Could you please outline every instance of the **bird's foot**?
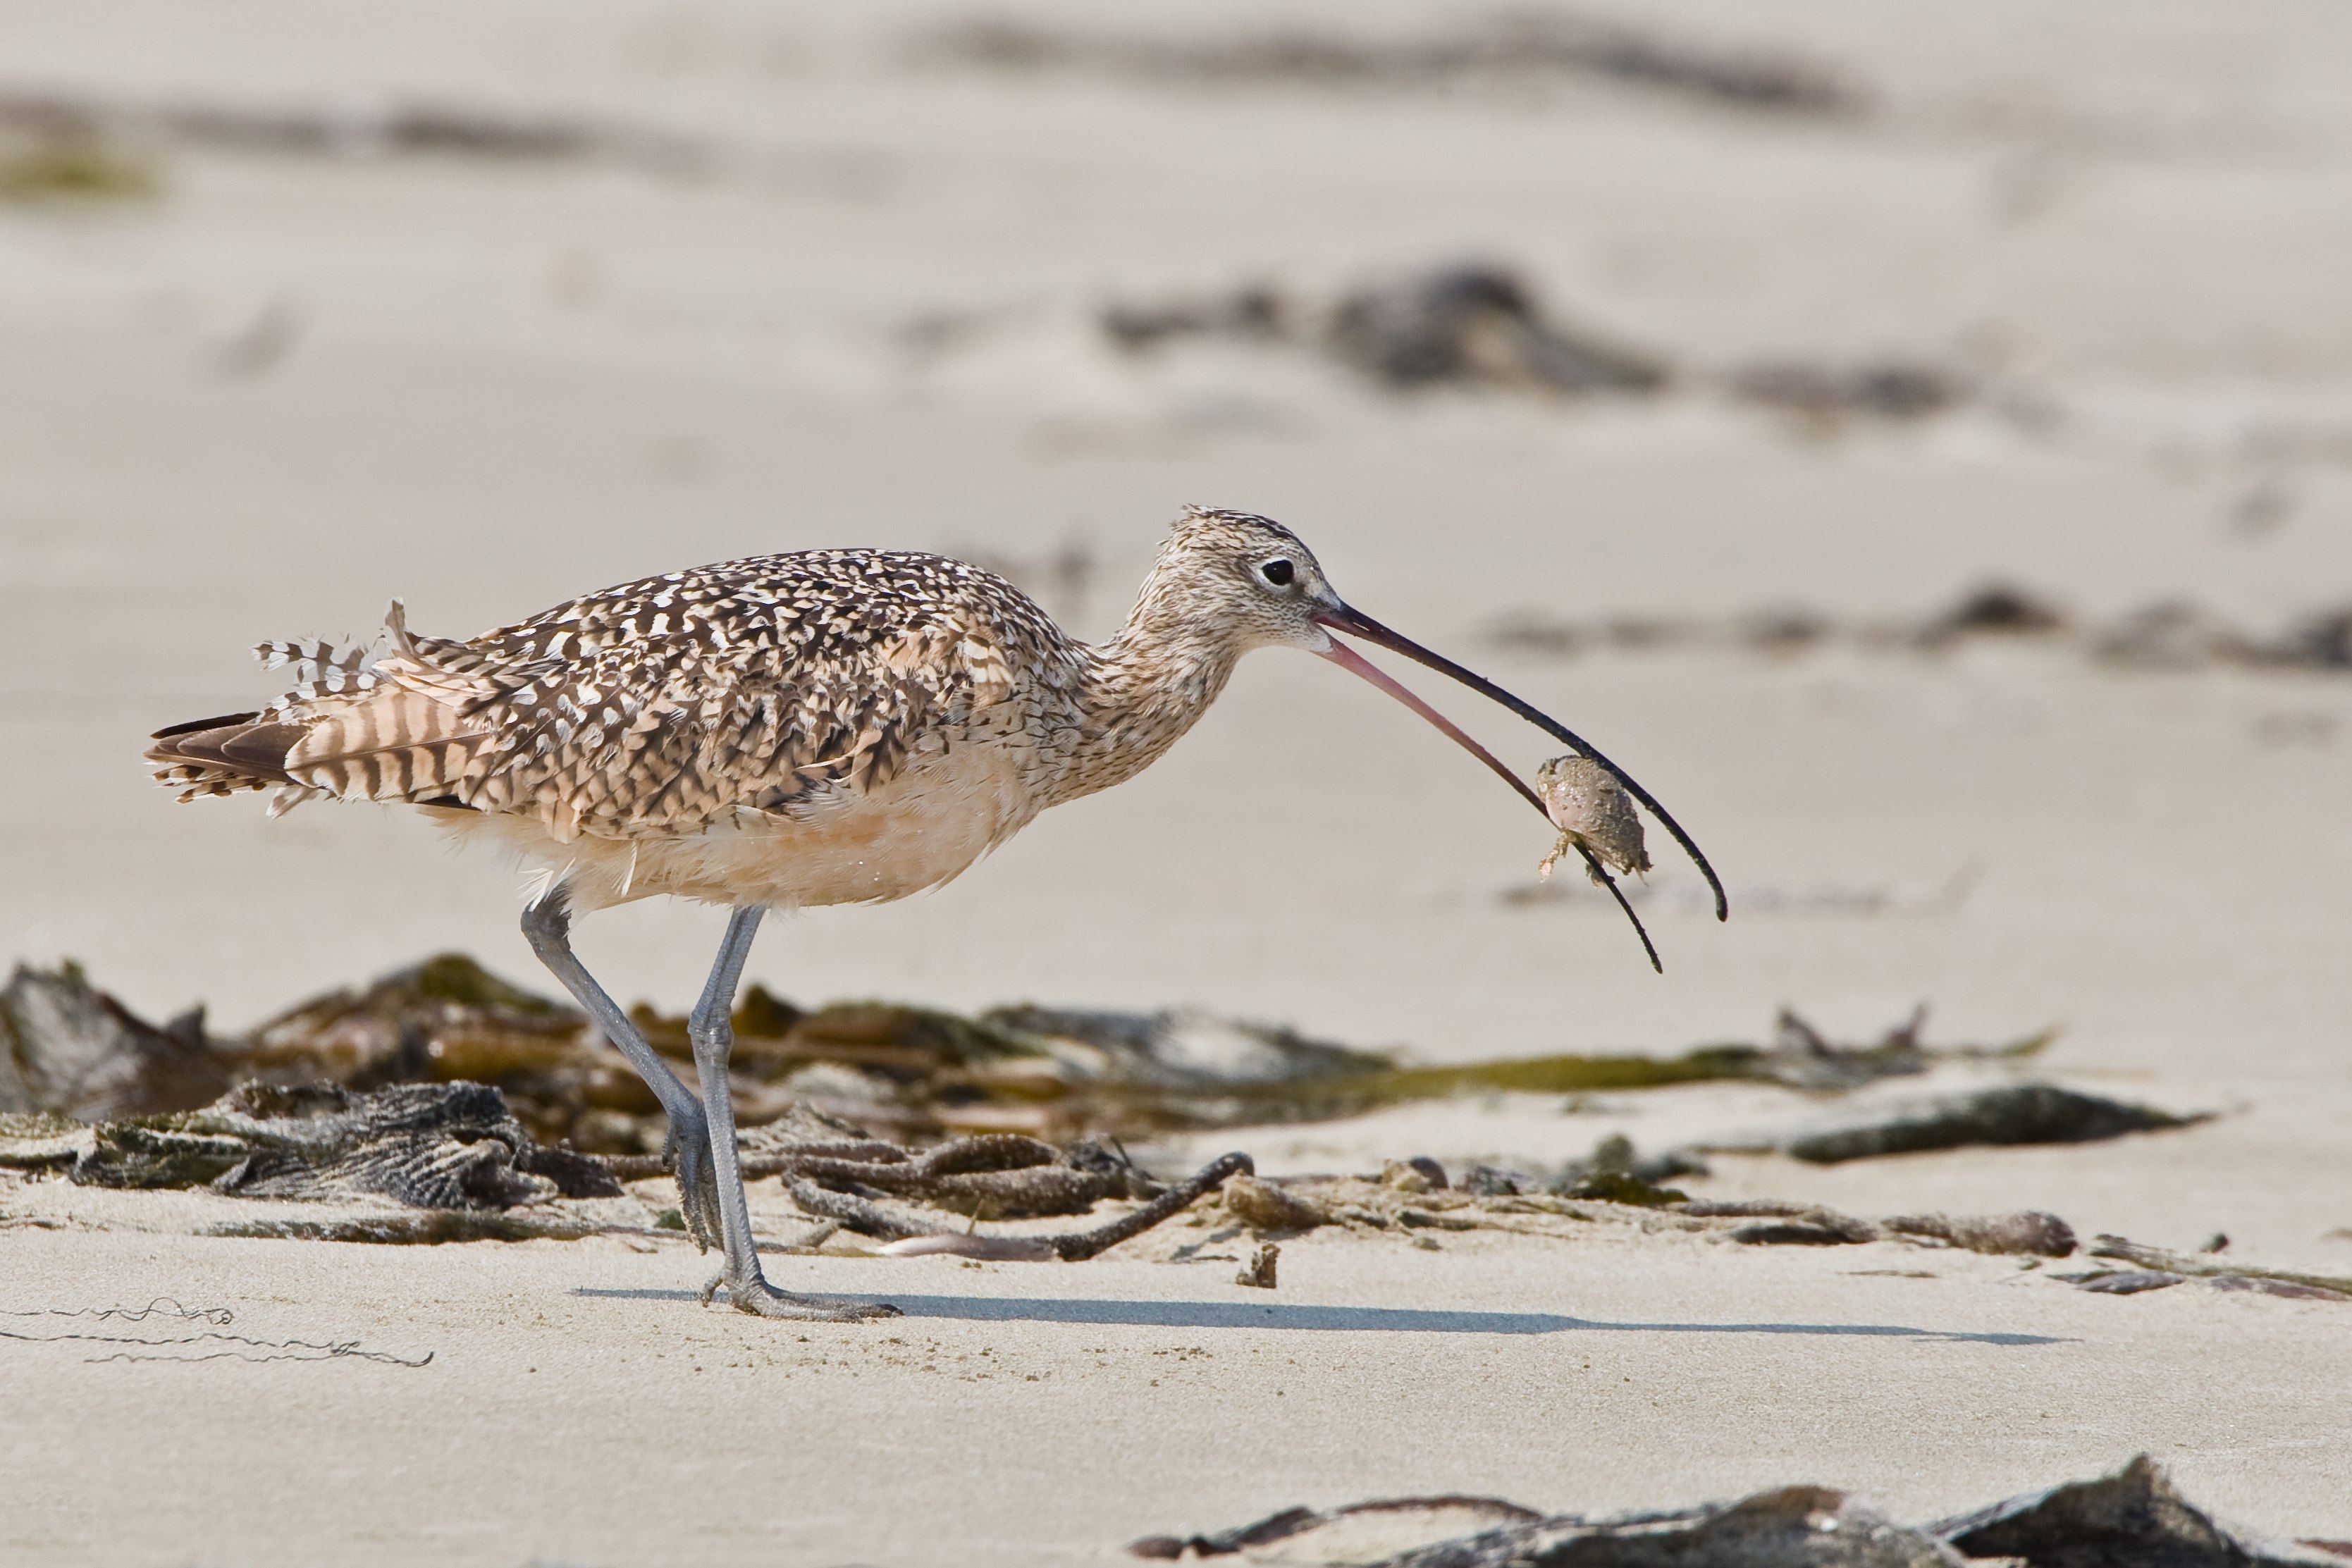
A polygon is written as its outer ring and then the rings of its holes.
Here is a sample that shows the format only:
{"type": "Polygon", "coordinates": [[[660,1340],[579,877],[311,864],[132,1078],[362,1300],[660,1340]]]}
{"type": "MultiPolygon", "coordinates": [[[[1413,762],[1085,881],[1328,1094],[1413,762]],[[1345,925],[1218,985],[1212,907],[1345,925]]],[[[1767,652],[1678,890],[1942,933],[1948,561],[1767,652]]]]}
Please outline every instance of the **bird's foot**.
{"type": "Polygon", "coordinates": [[[707,1307],[723,1286],[736,1310],[753,1315],[782,1320],[851,1322],[903,1315],[899,1309],[888,1304],[851,1298],[799,1294],[777,1290],[758,1274],[744,1281],[732,1281],[724,1272],[713,1276],[701,1290],[701,1301],[707,1307]]]}
{"type": "Polygon", "coordinates": [[[698,1117],[689,1124],[682,1124],[682,1118],[671,1117],[664,1152],[664,1161],[675,1176],[678,1187],[681,1221],[699,1251],[707,1251],[722,1245],[723,1233],[715,1169],[707,1122],[698,1117]]]}

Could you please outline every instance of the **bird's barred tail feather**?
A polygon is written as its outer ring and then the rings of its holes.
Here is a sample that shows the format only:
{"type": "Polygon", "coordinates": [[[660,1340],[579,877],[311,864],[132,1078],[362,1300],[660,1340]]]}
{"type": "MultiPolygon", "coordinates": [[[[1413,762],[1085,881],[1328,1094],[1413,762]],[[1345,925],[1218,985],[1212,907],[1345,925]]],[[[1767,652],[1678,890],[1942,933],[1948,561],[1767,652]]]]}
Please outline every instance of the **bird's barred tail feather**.
{"type": "Polygon", "coordinates": [[[182,788],[181,801],[292,783],[283,768],[286,752],[299,734],[299,727],[276,722],[267,713],[254,712],[192,721],[156,732],[144,757],[156,766],[157,781],[182,788]]]}
{"type": "Polygon", "coordinates": [[[180,789],[181,801],[274,788],[273,817],[313,798],[422,800],[442,798],[467,773],[479,737],[464,732],[462,705],[479,695],[466,671],[450,667],[448,653],[464,646],[408,634],[398,601],[389,611],[383,637],[372,643],[342,646],[322,641],[267,641],[254,649],[266,669],[291,669],[295,683],[260,711],[194,721],[156,732],[146,754],[159,781],[180,789]]]}

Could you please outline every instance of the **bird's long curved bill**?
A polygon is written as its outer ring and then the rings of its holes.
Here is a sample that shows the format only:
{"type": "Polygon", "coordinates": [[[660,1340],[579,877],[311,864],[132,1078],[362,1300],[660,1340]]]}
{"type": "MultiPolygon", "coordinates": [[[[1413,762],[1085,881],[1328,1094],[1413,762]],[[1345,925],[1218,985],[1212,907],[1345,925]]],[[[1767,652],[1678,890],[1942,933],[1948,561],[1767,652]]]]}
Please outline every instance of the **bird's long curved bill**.
{"type": "MultiPolygon", "coordinates": [[[[1444,674],[1497,703],[1544,731],[1611,774],[1648,811],[1687,854],[1712,890],[1717,920],[1727,919],[1727,896],[1718,876],[1689,835],[1644,788],[1575,733],[1507,691],[1347,606],[1319,613],[1320,624],[1390,650],[1444,674]]],[[[1334,642],[1325,655],[1399,700],[1470,751],[1549,820],[1547,805],[1527,782],[1415,695],[1343,644],[1334,642]]]]}

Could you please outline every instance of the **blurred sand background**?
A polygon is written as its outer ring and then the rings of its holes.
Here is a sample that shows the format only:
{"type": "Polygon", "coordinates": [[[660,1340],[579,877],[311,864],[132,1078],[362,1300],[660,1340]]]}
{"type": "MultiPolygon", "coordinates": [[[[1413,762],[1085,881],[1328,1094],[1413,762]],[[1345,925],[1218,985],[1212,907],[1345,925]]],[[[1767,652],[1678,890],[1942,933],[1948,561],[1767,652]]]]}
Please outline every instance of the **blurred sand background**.
{"type": "MultiPolygon", "coordinates": [[[[612,580],[732,555],[848,542],[950,550],[1010,569],[1078,631],[1108,632],[1181,503],[1259,509],[1297,528],[1353,602],[1551,710],[1637,774],[1699,838],[1731,886],[1734,920],[1717,927],[1664,853],[1645,908],[1668,968],[1655,977],[1596,897],[1512,901],[1547,844],[1524,809],[1412,719],[1312,660],[1261,655],[1175,753],[1131,785],[1056,812],[940,894],[773,925],[750,973],[788,997],[1212,1008],[1435,1061],[1753,1038],[1783,1002],[1855,1034],[1930,1002],[1939,1037],[2002,1040],[2063,1023],[2048,1065],[2074,1082],[2232,1112],[2195,1132],[2087,1150],[1939,1155],[1826,1174],[1727,1162],[1713,1190],[1986,1209],[2030,1204],[2177,1248],[2221,1229],[2279,1262],[2352,1265],[2350,930],[2352,682],[2342,671],[2110,668],[2065,645],[1989,639],[1937,655],[1839,645],[1780,658],[1716,646],[1549,658],[1495,640],[1511,616],[1733,615],[1794,601],[1850,622],[1925,616],[1995,579],[2092,620],[2175,599],[2263,631],[2352,599],[2352,15],[2324,4],[1591,5],[1687,46],[1810,61],[1853,90],[1844,113],[1769,113],[1574,71],[1405,83],[1170,76],[1094,58],[1021,69],[943,50],[961,5],[19,0],[0,10],[0,90],[131,113],[218,109],[345,128],[308,150],[153,130],[152,199],[0,204],[0,957],[72,958],[151,1014],[206,1001],[222,1026],[447,947],[535,986],[510,872],[383,812],[170,802],[136,761],[150,728],[249,706],[269,688],[245,651],[260,637],[368,633],[396,594],[420,630],[461,636],[612,580]],[[1560,317],[1663,354],[1682,376],[1659,397],[1567,400],[1472,389],[1396,395],[1299,350],[1213,340],[1124,354],[1096,324],[1104,307],[1267,282],[1310,295],[1466,256],[1511,266],[1560,317]],[[1922,420],[1799,421],[1723,395],[1722,373],[1763,359],[1943,366],[1976,392],[1922,420]],[[596,133],[558,155],[401,151],[370,129],[415,105],[596,133]]],[[[1499,1491],[1551,1507],[1658,1506],[1783,1479],[1863,1486],[1921,1515],[2160,1448],[2200,1499],[2285,1531],[2352,1533],[2351,1364],[2335,1307],[2065,1298],[2018,1418],[2011,1349],[1823,1351],[1811,1340],[1691,1350],[1696,1335],[1612,1333],[1607,1354],[1678,1388],[1670,1414],[1539,1378],[1552,1339],[1407,1354],[1327,1333],[1277,1419],[1260,1369],[1148,1389],[1149,1350],[1045,1396],[983,1385],[968,1406],[890,1373],[681,1395],[649,1357],[674,1331],[710,1343],[703,1385],[765,1326],[665,1301],[574,1300],[577,1284],[685,1288],[679,1266],[554,1246],[384,1250],[46,1234],[6,1243],[57,1301],[253,1289],[394,1329],[420,1291],[494,1395],[420,1396],[371,1441],[336,1436],[336,1404],[373,1370],[257,1371],[353,1511],[271,1514],[194,1425],[106,1468],[64,1413],[218,1397],[228,1381],[63,1364],[38,1385],[63,1420],[10,1445],[40,1478],[21,1561],[674,1562],[727,1542],[756,1562],[1097,1561],[1130,1536],[1392,1490],[1499,1491]],[[697,1398],[762,1423],[763,1458],[730,1448],[723,1489],[673,1468],[697,1398]],[[513,1444],[521,1500],[456,1479],[513,1444]],[[391,1472],[472,1521],[431,1536],[391,1472]],[[511,1375],[527,1351],[579,1406],[511,1375]]],[[[1698,1259],[1570,1278],[1527,1258],[1439,1267],[1338,1255],[1299,1287],[1329,1302],[1503,1301],[1652,1323],[1738,1316],[2017,1328],[1991,1268],[1946,1296],[1777,1256],[1746,1284],[1698,1259]]],[[[1349,38],[1425,38],[1463,24],[1448,7],[1391,5],[1002,9],[1047,36],[1226,40],[1284,26],[1349,38]]],[[[1386,1152],[1560,1157],[1591,1145],[1595,1119],[1513,1105],[1359,1134],[1242,1139],[1278,1169],[1386,1152]]],[[[713,911],[640,905],[588,923],[582,952],[618,995],[684,1004],[720,929],[713,911]]],[[[1112,1264],[986,1271],[989,1291],[1147,1297],[1196,1287],[1112,1264]]],[[[921,1320],[1061,1369],[1075,1327],[921,1320]]],[[[839,1289],[950,1291],[930,1263],[843,1266],[839,1289]]],[[[1541,737],[1423,684],[1507,758],[1532,766],[1541,737]]]]}

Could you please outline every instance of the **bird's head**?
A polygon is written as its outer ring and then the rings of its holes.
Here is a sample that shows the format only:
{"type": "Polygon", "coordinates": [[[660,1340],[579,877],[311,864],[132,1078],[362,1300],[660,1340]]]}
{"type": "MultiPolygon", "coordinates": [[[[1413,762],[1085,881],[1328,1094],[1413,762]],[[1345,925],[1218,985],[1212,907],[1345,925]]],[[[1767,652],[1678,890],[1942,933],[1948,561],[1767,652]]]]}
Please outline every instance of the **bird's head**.
{"type": "Polygon", "coordinates": [[[1321,653],[1331,644],[1318,616],[1345,607],[1330,588],[1311,550],[1289,529],[1265,517],[1242,512],[1192,507],[1179,519],[1163,545],[1146,595],[1160,601],[1149,608],[1179,622],[1195,636],[1213,638],[1236,653],[1263,646],[1288,646],[1321,653]]]}
{"type": "MultiPolygon", "coordinates": [[[[1521,699],[1357,611],[1336,594],[1313,554],[1289,528],[1255,514],[1190,507],[1168,537],[1136,614],[1171,642],[1216,644],[1227,657],[1261,646],[1302,648],[1339,664],[1410,707],[1476,757],[1549,817],[1546,802],[1525,781],[1451,721],[1333,634],[1341,633],[1385,648],[1458,681],[1543,729],[1616,779],[1687,852],[1714,890],[1718,918],[1728,913],[1721,883],[1696,845],[1646,789],[1570,731],[1521,699]]],[[[1594,862],[1594,875],[1606,881],[1606,873],[1594,862]]]]}

